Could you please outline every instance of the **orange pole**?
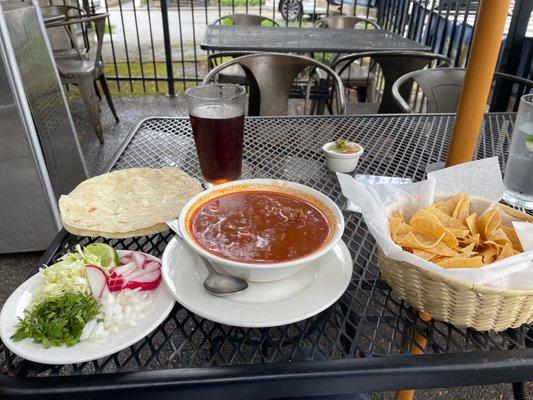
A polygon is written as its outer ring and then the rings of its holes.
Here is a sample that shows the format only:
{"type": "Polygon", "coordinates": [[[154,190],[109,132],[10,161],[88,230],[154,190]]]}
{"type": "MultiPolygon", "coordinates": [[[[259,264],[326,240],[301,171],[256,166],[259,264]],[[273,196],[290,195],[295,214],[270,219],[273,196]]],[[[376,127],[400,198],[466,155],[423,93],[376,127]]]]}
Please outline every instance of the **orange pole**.
{"type": "Polygon", "coordinates": [[[452,139],[445,166],[450,166],[471,161],[475,151],[480,128],[482,123],[488,97],[498,56],[510,0],[482,0],[479,6],[477,14],[474,33],[464,83],[459,101],[452,139]]]}
{"type": "MultiPolygon", "coordinates": [[[[425,348],[427,344],[427,339],[422,335],[418,332],[414,332],[413,337],[414,343],[411,347],[411,354],[415,355],[419,355],[424,353],[425,348]]],[[[415,390],[408,389],[395,392],[395,400],[412,400],[414,396],[415,390]]],[[[422,311],[418,313],[420,319],[425,322],[429,322],[432,316],[422,311]]]]}

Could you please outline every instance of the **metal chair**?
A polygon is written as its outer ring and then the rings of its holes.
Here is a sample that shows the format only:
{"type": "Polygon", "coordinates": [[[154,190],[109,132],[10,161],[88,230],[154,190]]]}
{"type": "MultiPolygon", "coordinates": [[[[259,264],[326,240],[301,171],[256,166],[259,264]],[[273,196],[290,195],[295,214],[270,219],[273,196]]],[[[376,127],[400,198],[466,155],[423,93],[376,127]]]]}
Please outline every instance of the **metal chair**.
{"type": "MultiPolygon", "coordinates": [[[[221,83],[229,83],[236,84],[247,85],[248,83],[244,70],[238,65],[232,65],[219,73],[218,81],[221,83]]],[[[220,52],[209,54],[207,58],[208,71],[210,71],[227,61],[228,61],[228,58],[235,58],[250,54],[255,54],[252,52],[236,52],[231,51],[227,52],[220,52]]]]}
{"type": "Polygon", "coordinates": [[[211,25],[221,24],[221,20],[230,19],[233,23],[233,25],[260,26],[265,21],[271,22],[275,27],[279,27],[279,24],[274,20],[270,18],[259,15],[247,14],[230,14],[221,17],[215,20],[211,25]]]}
{"type": "MultiPolygon", "coordinates": [[[[463,68],[439,68],[433,69],[420,70],[411,72],[397,79],[392,88],[392,94],[394,99],[404,112],[408,113],[413,112],[413,107],[418,107],[417,112],[424,110],[430,113],[454,113],[458,104],[464,80],[466,70],[463,68]],[[400,92],[403,85],[409,83],[417,84],[417,90],[409,93],[404,97],[400,92]],[[412,99],[413,106],[410,106],[406,99],[412,99]],[[418,87],[422,92],[422,98],[419,97],[418,87]]],[[[507,80],[515,84],[523,85],[529,89],[533,87],[533,81],[523,78],[497,72],[494,75],[494,80],[500,79],[507,80]]]]}
{"type": "MultiPolygon", "coordinates": [[[[404,51],[382,52],[376,51],[353,54],[341,57],[334,62],[332,67],[339,75],[354,62],[364,58],[368,58],[380,65],[382,75],[384,80],[384,84],[381,102],[377,111],[379,113],[395,113],[402,112],[402,108],[398,106],[392,95],[392,85],[398,78],[410,72],[424,68],[433,62],[438,63],[438,66],[448,66],[452,63],[448,57],[438,54],[428,52],[408,51],[404,51]]],[[[399,90],[403,95],[407,96],[411,88],[409,85],[405,85],[399,90]]]]}
{"type": "MultiPolygon", "coordinates": [[[[52,27],[48,30],[48,34],[53,52],[54,58],[86,58],[86,48],[80,49],[78,46],[76,27],[71,25],[61,27],[52,27]]],[[[64,21],[74,18],[82,17],[86,14],[84,10],[77,7],[65,5],[40,6],[41,13],[43,17],[60,15],[64,17],[64,21]]],[[[88,44],[87,32],[83,29],[82,33],[85,46],[88,44]]],[[[46,24],[47,29],[51,24],[46,24]]]]}
{"type": "Polygon", "coordinates": [[[111,111],[117,124],[119,121],[110,93],[104,71],[104,65],[101,58],[105,23],[108,13],[101,13],[78,18],[74,18],[64,21],[48,24],[48,27],[54,27],[69,26],[77,24],[86,24],[90,23],[94,24],[96,35],[97,43],[95,52],[91,52],[87,59],[82,57],[76,58],[61,58],[56,60],[57,67],[61,78],[64,84],[73,84],[78,86],[82,98],[100,143],[104,141],[100,120],[99,109],[99,105],[94,88],[95,81],[99,81],[111,111]]]}
{"type": "Polygon", "coordinates": [[[316,21],[313,25],[315,27],[322,27],[334,29],[355,29],[357,24],[365,23],[365,29],[367,29],[369,25],[376,29],[381,29],[381,27],[375,22],[369,19],[364,18],[355,16],[336,15],[325,18],[320,19],[316,21]]]}
{"type": "MultiPolygon", "coordinates": [[[[374,73],[370,72],[368,65],[357,65],[353,63],[339,75],[345,87],[357,90],[358,98],[360,102],[367,101],[373,102],[375,93],[376,77],[374,73]]],[[[333,29],[362,29],[357,27],[364,24],[364,29],[368,29],[369,25],[373,29],[382,29],[375,21],[360,17],[339,15],[318,19],[313,25],[315,27],[321,27],[333,29]]],[[[333,63],[339,58],[347,54],[336,54],[333,59],[333,63]]]]}
{"type": "Polygon", "coordinates": [[[278,53],[260,53],[258,54],[250,54],[236,58],[214,68],[203,80],[203,85],[211,82],[222,70],[235,65],[241,66],[245,72],[250,87],[249,98],[249,115],[260,115],[267,116],[288,114],[288,102],[294,90],[293,83],[305,69],[310,68],[309,77],[303,91],[305,96],[304,112],[307,111],[307,101],[311,102],[310,113],[314,113],[316,105],[322,98],[312,96],[312,87],[325,89],[329,99],[326,104],[333,114],[333,97],[335,98],[336,112],[340,114],[345,114],[345,101],[342,83],[338,75],[329,67],[315,60],[302,56],[278,53]],[[325,72],[327,77],[322,76],[325,72]]]}
{"type": "MultiPolygon", "coordinates": [[[[279,27],[279,24],[274,20],[264,16],[249,14],[230,14],[219,18],[213,22],[213,25],[220,24],[223,19],[230,19],[234,25],[255,26],[260,26],[264,21],[268,21],[272,23],[274,27],[279,27]]],[[[240,66],[235,65],[222,72],[219,76],[219,82],[224,83],[247,84],[246,75],[240,66]]],[[[218,53],[214,53],[208,56],[208,66],[209,70],[222,63],[218,61],[223,61],[223,58],[228,56],[217,56],[218,53]]],[[[248,53],[243,52],[232,57],[237,57],[248,53]]]]}

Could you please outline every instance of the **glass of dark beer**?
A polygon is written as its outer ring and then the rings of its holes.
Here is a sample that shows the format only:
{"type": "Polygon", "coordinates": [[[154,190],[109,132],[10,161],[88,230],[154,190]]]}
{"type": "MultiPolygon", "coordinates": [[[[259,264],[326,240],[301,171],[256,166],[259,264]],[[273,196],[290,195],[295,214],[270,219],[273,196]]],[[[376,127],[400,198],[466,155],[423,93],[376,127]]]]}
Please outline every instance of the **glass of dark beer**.
{"type": "Polygon", "coordinates": [[[241,177],[243,148],[245,91],[242,86],[230,84],[209,84],[188,89],[185,93],[187,98],[188,110],[202,175],[207,184],[215,185],[238,179],[241,177]]]}

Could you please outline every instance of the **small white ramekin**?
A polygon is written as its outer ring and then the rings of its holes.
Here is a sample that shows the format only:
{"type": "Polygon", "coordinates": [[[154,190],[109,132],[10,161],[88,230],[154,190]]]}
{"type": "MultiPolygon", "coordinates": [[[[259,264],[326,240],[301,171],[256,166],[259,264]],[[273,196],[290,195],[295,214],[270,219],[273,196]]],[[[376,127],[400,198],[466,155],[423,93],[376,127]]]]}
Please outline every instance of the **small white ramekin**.
{"type": "MultiPolygon", "coordinates": [[[[328,167],[331,171],[344,173],[351,172],[355,170],[358,163],[360,157],[363,153],[364,149],[361,145],[357,144],[360,149],[358,152],[354,153],[341,154],[327,149],[336,143],[334,142],[329,142],[323,145],[322,149],[325,155],[326,161],[328,167]]],[[[351,145],[355,143],[350,142],[351,145]]]]}

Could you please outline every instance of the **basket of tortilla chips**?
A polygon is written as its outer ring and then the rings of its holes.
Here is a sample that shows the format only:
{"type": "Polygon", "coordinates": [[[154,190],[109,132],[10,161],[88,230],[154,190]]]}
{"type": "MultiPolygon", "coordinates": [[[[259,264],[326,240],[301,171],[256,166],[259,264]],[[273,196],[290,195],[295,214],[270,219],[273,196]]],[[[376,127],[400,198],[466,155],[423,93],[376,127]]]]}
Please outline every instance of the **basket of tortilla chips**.
{"type": "MultiPolygon", "coordinates": [[[[471,208],[483,209],[491,204],[479,199],[472,199],[465,195],[456,195],[418,210],[407,219],[400,211],[393,212],[389,221],[391,238],[406,251],[446,269],[478,269],[523,253],[523,249],[511,221],[533,221],[532,217],[502,205],[493,206],[480,214],[471,208]]],[[[392,259],[378,249],[378,262],[383,278],[401,298],[405,299],[418,310],[427,312],[435,319],[479,330],[494,330],[499,331],[533,321],[533,290],[502,289],[451,277],[406,262],[392,259]]]]}
{"type": "Polygon", "coordinates": [[[499,203],[504,190],[497,157],[464,164],[429,173],[427,180],[401,185],[387,184],[362,186],[348,175],[337,174],[345,196],[360,208],[364,219],[377,244],[378,265],[383,279],[391,286],[393,292],[416,309],[427,313],[434,319],[482,331],[489,330],[499,331],[533,322],[533,217],[529,215],[499,203]]]}

